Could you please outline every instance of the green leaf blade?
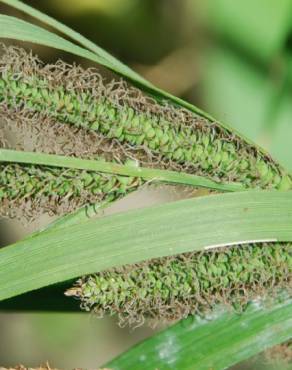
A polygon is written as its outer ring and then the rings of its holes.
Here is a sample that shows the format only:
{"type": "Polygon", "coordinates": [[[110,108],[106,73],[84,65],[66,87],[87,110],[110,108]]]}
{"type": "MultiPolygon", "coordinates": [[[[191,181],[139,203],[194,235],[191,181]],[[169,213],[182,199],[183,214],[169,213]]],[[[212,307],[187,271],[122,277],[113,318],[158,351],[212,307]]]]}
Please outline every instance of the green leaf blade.
{"type": "Polygon", "coordinates": [[[178,369],[191,370],[222,370],[251,357],[256,354],[270,347],[290,339],[292,335],[292,300],[288,300],[266,307],[260,307],[255,303],[250,306],[245,313],[241,314],[222,312],[208,320],[190,317],[142,342],[109,363],[106,366],[114,370],[130,370],[140,368],[147,370],[158,368],[162,370],[178,369]]]}
{"type": "Polygon", "coordinates": [[[235,244],[268,241],[292,241],[292,192],[247,191],[245,192],[229,193],[179,201],[91,220],[62,228],[53,228],[0,250],[0,301],[8,298],[49,285],[104,270],[111,267],[159,257],[235,244]]]}
{"type": "Polygon", "coordinates": [[[111,69],[115,70],[116,72],[121,71],[130,78],[131,76],[137,80],[150,86],[151,84],[123,63],[106,51],[79,33],[51,17],[32,7],[20,1],[16,0],[2,0],[0,1],[15,8],[22,11],[30,16],[35,18],[59,31],[92,52],[97,56],[111,67],[111,69]]]}
{"type": "Polygon", "coordinates": [[[42,165],[54,167],[70,168],[91,171],[122,175],[123,176],[139,177],[149,181],[176,184],[189,185],[195,187],[207,188],[220,191],[236,191],[245,190],[244,186],[240,183],[224,183],[216,182],[204,177],[181,172],[136,166],[134,165],[123,165],[102,160],[90,160],[73,157],[41,153],[18,151],[19,150],[0,149],[0,162],[42,165]]]}
{"type": "Polygon", "coordinates": [[[28,22],[22,20],[15,17],[0,14],[0,38],[14,39],[43,45],[57,49],[63,50],[68,52],[104,65],[107,65],[107,63],[103,58],[99,57],[95,54],[57,35],[38,26],[32,24],[28,22]]]}

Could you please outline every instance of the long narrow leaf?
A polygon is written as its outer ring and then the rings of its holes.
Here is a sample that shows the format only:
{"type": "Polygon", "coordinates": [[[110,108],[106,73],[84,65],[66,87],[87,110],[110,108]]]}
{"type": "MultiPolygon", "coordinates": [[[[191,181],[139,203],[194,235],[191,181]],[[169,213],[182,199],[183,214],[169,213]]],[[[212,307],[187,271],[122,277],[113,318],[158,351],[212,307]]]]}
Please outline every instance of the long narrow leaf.
{"type": "Polygon", "coordinates": [[[138,369],[149,370],[157,369],[162,370],[178,369],[191,370],[223,370],[256,354],[272,346],[292,338],[292,300],[285,301],[265,308],[252,304],[244,314],[240,315],[233,313],[218,313],[218,317],[213,317],[209,321],[191,317],[154,336],[132,348],[105,366],[115,370],[134,370],[138,369]]]}
{"type": "Polygon", "coordinates": [[[185,200],[109,216],[66,227],[46,231],[29,239],[24,240],[0,250],[0,300],[82,275],[97,272],[111,267],[157,257],[198,250],[254,241],[292,241],[292,192],[247,191],[246,192],[230,193],[185,200]]]}
{"type": "MultiPolygon", "coordinates": [[[[191,104],[156,87],[127,66],[122,63],[98,46],[79,34],[75,31],[41,12],[17,0],[0,0],[1,1],[14,7],[44,22],[67,35],[84,46],[89,50],[84,49],[40,27],[35,26],[28,22],[22,21],[16,18],[4,15],[0,16],[0,38],[3,37],[40,44],[67,51],[68,52],[89,59],[110,69],[120,75],[130,80],[144,90],[147,91],[159,99],[163,99],[167,98],[175,103],[192,111],[199,115],[217,123],[231,131],[236,132],[236,130],[225,123],[219,122],[209,114],[191,104]]],[[[238,132],[236,133],[248,142],[251,141],[238,132]]],[[[260,151],[265,152],[262,147],[260,151]]]]}
{"type": "Polygon", "coordinates": [[[151,85],[151,84],[136,73],[109,53],[89,40],[84,36],[58,21],[51,17],[24,3],[20,1],[16,0],[0,0],[4,3],[24,12],[25,13],[31,16],[61,32],[65,35],[82,45],[87,49],[91,51],[104,60],[119,72],[123,71],[126,76],[134,78],[144,84],[151,85]]]}
{"type": "Polygon", "coordinates": [[[98,56],[92,52],[85,49],[57,35],[38,26],[34,25],[30,23],[14,17],[0,14],[0,38],[14,39],[39,44],[58,49],[63,50],[68,52],[85,58],[100,64],[102,64],[110,68],[106,60],[98,56]]]}
{"type": "Polygon", "coordinates": [[[102,172],[142,178],[146,180],[188,185],[213,189],[223,191],[233,191],[244,190],[244,187],[239,183],[221,184],[203,177],[180,172],[140,167],[133,165],[122,165],[104,161],[93,160],[89,160],[72,157],[39,153],[18,151],[5,149],[0,149],[0,162],[7,162],[29,164],[44,165],[56,167],[73,168],[83,170],[102,172]]]}

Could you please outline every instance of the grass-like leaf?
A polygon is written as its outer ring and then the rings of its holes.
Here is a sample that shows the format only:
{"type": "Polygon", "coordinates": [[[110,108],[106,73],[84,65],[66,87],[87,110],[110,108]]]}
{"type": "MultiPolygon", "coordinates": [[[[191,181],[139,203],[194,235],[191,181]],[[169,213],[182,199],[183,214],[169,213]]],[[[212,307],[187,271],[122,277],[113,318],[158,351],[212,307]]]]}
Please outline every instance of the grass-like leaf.
{"type": "Polygon", "coordinates": [[[12,16],[0,14],[0,38],[14,39],[39,44],[58,49],[63,50],[81,57],[94,61],[94,62],[106,65],[106,61],[102,58],[91,52],[49,31],[40,27],[12,16]]]}
{"type": "Polygon", "coordinates": [[[292,325],[291,315],[292,311],[292,300],[287,300],[272,306],[263,307],[253,303],[244,314],[228,313],[219,312],[209,319],[189,318],[156,335],[137,345],[106,365],[105,366],[115,370],[133,370],[138,369],[151,370],[155,368],[162,370],[178,369],[191,370],[220,370],[225,369],[252,356],[265,349],[287,340],[291,337],[292,325]]]}
{"type": "Polygon", "coordinates": [[[140,167],[133,165],[123,165],[104,161],[80,159],[80,158],[46,154],[42,153],[27,152],[4,149],[0,149],[0,162],[6,162],[42,165],[55,167],[70,168],[114,174],[136,177],[140,177],[146,180],[167,183],[188,185],[196,187],[201,187],[221,191],[235,191],[244,190],[244,187],[239,183],[218,183],[204,177],[180,172],[140,167]]]}
{"type": "Polygon", "coordinates": [[[107,64],[107,66],[118,73],[123,72],[125,76],[135,79],[145,85],[152,86],[149,82],[136,73],[130,68],[126,65],[121,62],[109,53],[79,33],[74,30],[51,17],[24,3],[20,1],[16,0],[0,0],[4,3],[13,7],[46,24],[62,33],[92,52],[98,56],[102,62],[107,64]]]}
{"type": "Polygon", "coordinates": [[[291,192],[263,191],[245,191],[247,192],[230,193],[185,200],[109,216],[61,228],[51,229],[0,250],[0,300],[18,295],[39,288],[86,274],[97,272],[114,266],[141,261],[147,259],[219,246],[260,241],[292,241],[292,196],[291,192]]]}
{"type": "MultiPolygon", "coordinates": [[[[292,241],[291,223],[292,219],[292,197],[290,193],[252,191],[212,196],[183,201],[107,217],[85,221],[87,213],[82,210],[73,215],[63,218],[51,227],[11,246],[0,249],[0,301],[23,293],[85,274],[94,273],[113,266],[140,261],[146,259],[218,246],[257,241],[292,241]]],[[[267,347],[290,338],[292,334],[291,319],[291,301],[280,304],[275,304],[266,309],[252,308],[242,316],[224,313],[211,321],[197,322],[190,318],[138,346],[109,365],[116,369],[135,369],[141,365],[145,369],[157,367],[161,369],[177,368],[184,369],[223,369],[253,355],[267,347]]],[[[158,99],[167,99],[213,121],[211,116],[192,105],[157,88],[105,51],[78,33],[50,17],[17,0],[0,0],[34,17],[59,31],[79,44],[78,45],[40,27],[10,16],[0,15],[0,37],[36,43],[63,50],[101,64],[131,81],[158,99]]],[[[183,174],[173,174],[166,171],[167,175],[182,179],[183,174]]],[[[117,170],[129,171],[128,167],[117,170]]],[[[196,181],[208,181],[196,178],[196,181]]],[[[228,125],[219,123],[229,129],[228,125]]],[[[94,165],[102,165],[98,161],[94,165]]]]}

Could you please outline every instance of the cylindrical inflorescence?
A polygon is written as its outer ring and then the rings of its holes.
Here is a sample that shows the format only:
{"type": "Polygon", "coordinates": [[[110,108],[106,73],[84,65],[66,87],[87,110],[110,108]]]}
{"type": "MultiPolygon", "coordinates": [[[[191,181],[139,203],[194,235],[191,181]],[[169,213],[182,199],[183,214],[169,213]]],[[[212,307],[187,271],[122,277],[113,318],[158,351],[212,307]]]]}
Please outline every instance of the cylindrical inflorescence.
{"type": "Polygon", "coordinates": [[[0,215],[4,216],[8,215],[13,216],[18,213],[22,213],[27,217],[39,211],[48,211],[53,214],[58,214],[67,213],[83,205],[113,200],[117,199],[135,189],[141,185],[141,180],[137,178],[72,169],[67,169],[45,166],[28,165],[9,163],[0,163],[0,215]]]}
{"type": "Polygon", "coordinates": [[[243,246],[193,253],[188,253],[176,256],[156,259],[133,265],[113,269],[80,279],[75,286],[68,291],[66,295],[73,295],[80,298],[82,307],[87,310],[92,310],[100,316],[118,314],[121,324],[142,324],[146,318],[157,322],[181,319],[191,314],[203,314],[211,310],[219,304],[227,305],[241,311],[250,300],[261,299],[276,295],[277,292],[291,290],[292,286],[292,250],[290,245],[270,244],[261,246],[257,245],[243,246]]]}
{"type": "MultiPolygon", "coordinates": [[[[292,187],[291,177],[269,157],[263,153],[255,146],[248,143],[215,123],[196,115],[188,110],[176,107],[167,102],[158,103],[144,95],[140,91],[121,82],[112,82],[107,85],[96,71],[69,66],[62,62],[52,65],[43,66],[39,60],[23,51],[15,48],[9,48],[0,61],[0,104],[5,114],[50,118],[58,122],[96,132],[113,143],[121,143],[123,150],[131,158],[135,157],[148,166],[180,170],[205,176],[221,182],[239,182],[249,187],[272,188],[287,190],[292,187]]],[[[42,119],[38,119],[40,130],[42,119]]]]}

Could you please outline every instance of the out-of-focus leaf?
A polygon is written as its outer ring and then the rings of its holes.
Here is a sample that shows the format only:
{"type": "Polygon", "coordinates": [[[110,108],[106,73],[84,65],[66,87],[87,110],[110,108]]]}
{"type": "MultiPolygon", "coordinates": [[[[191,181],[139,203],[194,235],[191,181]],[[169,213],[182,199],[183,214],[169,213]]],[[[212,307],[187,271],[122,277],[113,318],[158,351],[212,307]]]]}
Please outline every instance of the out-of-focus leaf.
{"type": "Polygon", "coordinates": [[[278,111],[275,117],[275,121],[273,127],[271,131],[267,132],[267,139],[270,144],[269,149],[271,153],[274,157],[276,159],[289,170],[292,171],[292,94],[287,93],[282,99],[279,103],[278,111]]]}
{"type": "Polygon", "coordinates": [[[213,27],[218,33],[246,51],[255,57],[268,64],[274,56],[280,53],[284,46],[290,30],[292,29],[291,18],[292,4],[291,0],[247,0],[243,1],[225,0],[209,0],[203,3],[209,8],[207,12],[210,27],[213,27]]]}
{"type": "Polygon", "coordinates": [[[269,107],[275,93],[271,82],[256,68],[249,64],[238,55],[227,49],[222,49],[216,48],[209,51],[205,56],[205,62],[204,77],[202,80],[202,89],[204,102],[206,109],[219,118],[225,121],[232,122],[232,126],[244,134],[252,140],[257,141],[261,134],[269,111],[269,107]]]}
{"type": "MultiPolygon", "coordinates": [[[[236,129],[243,133],[249,138],[262,146],[271,153],[273,157],[290,170],[292,170],[291,149],[292,125],[292,106],[291,104],[292,98],[290,81],[283,80],[280,84],[274,83],[258,69],[254,67],[245,60],[243,60],[237,55],[225,49],[214,49],[206,54],[205,60],[206,70],[202,84],[202,88],[206,109],[223,120],[231,122],[236,129]]],[[[287,73],[282,76],[288,78],[289,74],[287,73]]],[[[287,62],[287,68],[291,67],[287,62]]]]}
{"type": "Polygon", "coordinates": [[[292,337],[292,300],[287,300],[278,304],[268,306],[264,308],[253,303],[244,314],[221,312],[209,319],[191,318],[186,319],[137,345],[109,363],[106,366],[114,370],[134,370],[138,369],[149,370],[157,369],[162,370],[172,370],[176,369],[191,370],[223,370],[252,356],[274,345],[287,340],[292,337]]]}

